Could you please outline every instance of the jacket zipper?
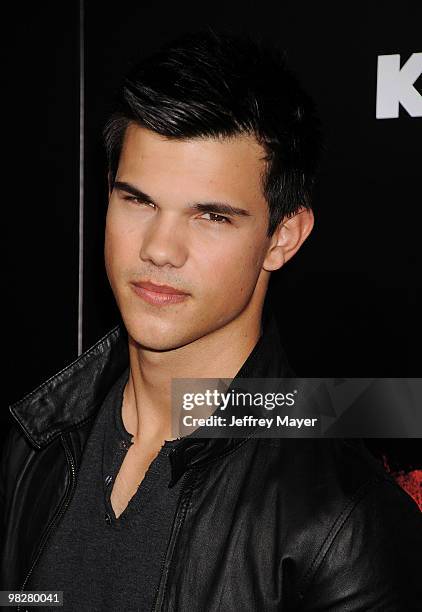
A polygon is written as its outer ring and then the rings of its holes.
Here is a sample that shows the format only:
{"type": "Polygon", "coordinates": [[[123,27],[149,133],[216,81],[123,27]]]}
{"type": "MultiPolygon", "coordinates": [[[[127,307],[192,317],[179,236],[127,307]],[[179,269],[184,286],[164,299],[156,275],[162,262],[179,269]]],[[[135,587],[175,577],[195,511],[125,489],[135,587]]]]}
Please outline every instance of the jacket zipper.
{"type": "Polygon", "coordinates": [[[151,612],[160,612],[163,603],[167,581],[167,577],[169,569],[173,556],[176,541],[180,530],[183,524],[190,499],[190,495],[192,491],[192,487],[188,490],[188,484],[193,484],[193,474],[188,470],[183,477],[180,495],[169,543],[164,560],[161,565],[160,581],[156,591],[153,607],[151,612]]]}
{"type": "MultiPolygon", "coordinates": [[[[76,478],[76,473],[75,464],[71,452],[64,436],[65,435],[61,435],[61,439],[64,449],[67,461],[71,471],[71,483],[67,495],[65,495],[64,500],[61,505],[56,514],[52,519],[47,527],[42,541],[35,556],[34,560],[31,566],[20,590],[24,591],[26,585],[41,554],[53,530],[53,527],[58,524],[59,520],[65,511],[69,503],[74,489],[76,478]]],[[[19,604],[17,608],[17,611],[21,610],[21,605],[19,604]]]]}

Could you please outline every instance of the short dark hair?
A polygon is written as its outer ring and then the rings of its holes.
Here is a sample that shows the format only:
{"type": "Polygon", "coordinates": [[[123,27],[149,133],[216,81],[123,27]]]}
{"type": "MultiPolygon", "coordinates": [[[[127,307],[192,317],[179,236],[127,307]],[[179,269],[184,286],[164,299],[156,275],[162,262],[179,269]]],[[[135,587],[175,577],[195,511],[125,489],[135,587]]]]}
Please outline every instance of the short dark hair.
{"type": "Polygon", "coordinates": [[[315,103],[302,88],[297,78],[286,65],[285,52],[247,37],[218,33],[209,29],[184,36],[163,46],[159,51],[134,66],[126,78],[117,98],[115,110],[106,123],[103,133],[112,185],[116,176],[123,139],[127,126],[133,122],[168,138],[181,139],[208,137],[227,137],[252,133],[265,150],[266,170],[263,179],[263,192],[269,207],[268,237],[272,235],[281,221],[296,214],[301,207],[312,208],[312,194],[322,146],[320,122],[316,114],[315,103]]]}

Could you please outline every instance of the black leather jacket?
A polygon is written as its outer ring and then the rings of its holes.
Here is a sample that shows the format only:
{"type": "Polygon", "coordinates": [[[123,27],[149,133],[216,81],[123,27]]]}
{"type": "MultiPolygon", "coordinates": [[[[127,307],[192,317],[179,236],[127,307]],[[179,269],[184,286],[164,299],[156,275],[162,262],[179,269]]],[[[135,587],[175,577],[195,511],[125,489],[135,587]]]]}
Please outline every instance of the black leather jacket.
{"type": "MultiPolygon", "coordinates": [[[[171,455],[172,481],[183,478],[182,490],[153,610],[187,612],[360,611],[399,612],[422,609],[421,583],[422,515],[413,500],[391,478],[358,440],[322,439],[260,439],[252,437],[228,439],[182,439],[171,455]]],[[[15,421],[5,446],[1,465],[2,589],[23,590],[47,542],[65,513],[73,493],[83,450],[95,416],[109,387],[128,365],[127,334],[118,325],[83,355],[10,408],[15,421]]],[[[237,376],[278,377],[290,375],[272,316],[264,322],[263,334],[237,376]]]]}

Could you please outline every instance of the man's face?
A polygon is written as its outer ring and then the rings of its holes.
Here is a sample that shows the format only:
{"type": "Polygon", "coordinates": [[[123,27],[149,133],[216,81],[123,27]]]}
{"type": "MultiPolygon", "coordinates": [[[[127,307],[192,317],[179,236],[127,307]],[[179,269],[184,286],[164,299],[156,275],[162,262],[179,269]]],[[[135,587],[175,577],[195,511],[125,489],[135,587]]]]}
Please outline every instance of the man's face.
{"type": "Polygon", "coordinates": [[[106,224],[105,245],[105,259],[107,274],[117,303],[129,335],[142,346],[154,350],[167,350],[186,345],[227,325],[248,308],[262,305],[269,275],[262,267],[270,242],[266,235],[268,223],[268,208],[262,192],[263,148],[250,136],[241,136],[230,139],[214,139],[170,140],[140,126],[130,125],[126,131],[114,187],[110,195],[106,224]],[[146,281],[160,285],[167,285],[186,293],[181,296],[151,292],[150,288],[141,286],[146,281]],[[222,204],[244,211],[238,214],[219,208],[222,204]],[[143,192],[143,196],[136,198],[135,192],[143,192]]]}

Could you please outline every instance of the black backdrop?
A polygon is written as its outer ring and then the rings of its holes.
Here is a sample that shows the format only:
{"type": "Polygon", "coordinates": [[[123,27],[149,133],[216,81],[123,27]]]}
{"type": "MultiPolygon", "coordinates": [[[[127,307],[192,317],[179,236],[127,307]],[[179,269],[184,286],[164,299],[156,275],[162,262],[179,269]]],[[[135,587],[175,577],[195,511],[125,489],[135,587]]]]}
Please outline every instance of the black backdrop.
{"type": "MultiPolygon", "coordinates": [[[[379,119],[376,114],[378,56],[398,54],[402,65],[422,48],[420,2],[318,3],[276,0],[199,3],[91,2],[31,2],[24,0],[11,7],[6,36],[4,83],[3,148],[8,162],[3,203],[6,218],[5,247],[7,356],[6,400],[0,416],[4,433],[9,405],[72,360],[116,323],[118,316],[103,268],[103,237],[106,208],[106,169],[100,134],[114,92],[131,62],[177,34],[209,25],[273,39],[287,50],[287,60],[317,103],[325,130],[326,150],[315,198],[316,220],[314,231],[299,253],[272,279],[271,292],[278,301],[279,321],[287,354],[298,376],[418,377],[422,373],[419,341],[421,302],[420,258],[421,227],[416,220],[420,207],[422,117],[413,117],[401,106],[397,118],[379,119]],[[83,246],[81,271],[78,261],[83,246]],[[81,139],[81,113],[84,121],[81,139]],[[81,227],[80,202],[83,210],[81,227]]],[[[407,470],[422,466],[417,440],[380,440],[369,443],[374,452],[387,454],[393,466],[407,470]]],[[[422,76],[413,85],[422,96],[422,76]]]]}

